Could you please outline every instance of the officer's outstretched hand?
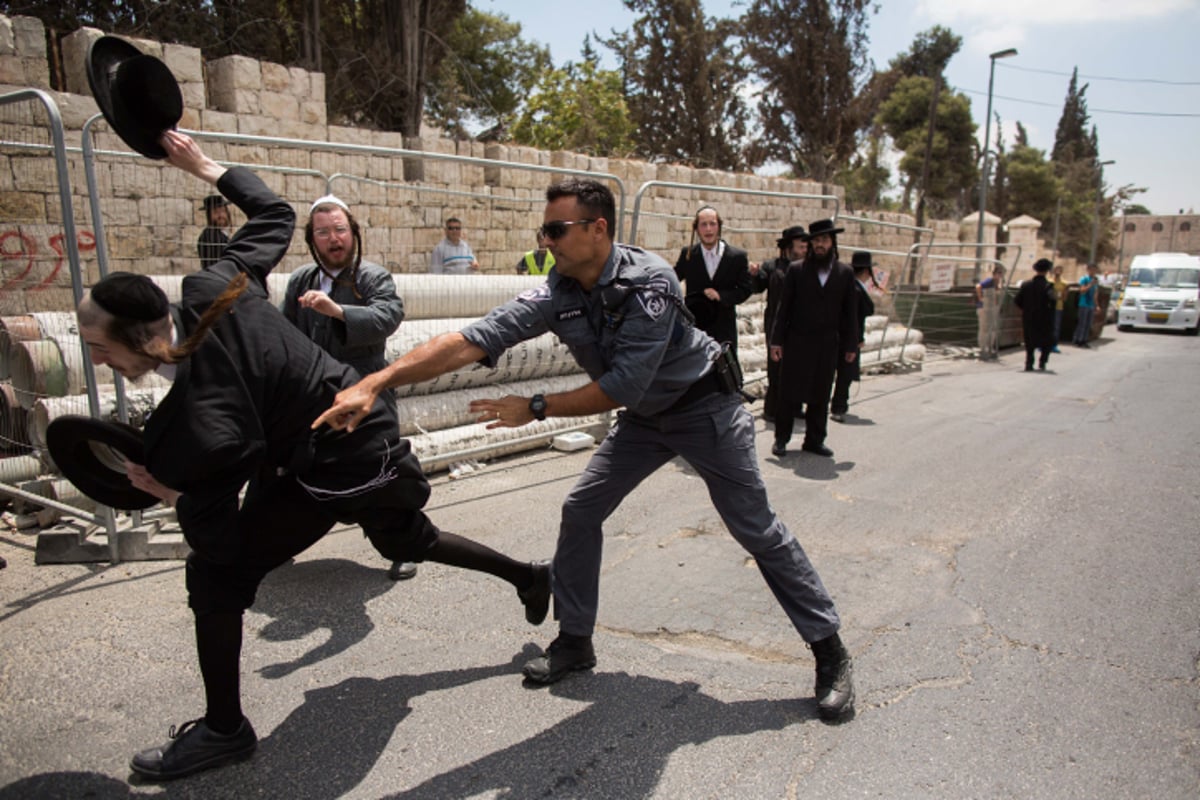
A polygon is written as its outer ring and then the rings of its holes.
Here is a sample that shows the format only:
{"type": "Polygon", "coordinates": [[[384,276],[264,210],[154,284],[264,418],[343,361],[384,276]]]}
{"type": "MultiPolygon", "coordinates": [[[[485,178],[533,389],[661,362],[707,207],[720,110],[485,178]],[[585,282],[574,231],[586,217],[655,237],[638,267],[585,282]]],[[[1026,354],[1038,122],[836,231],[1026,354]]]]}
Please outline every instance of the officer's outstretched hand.
{"type": "Polygon", "coordinates": [[[357,425],[371,410],[377,397],[377,392],[364,385],[365,380],[341,391],[335,396],[334,404],[311,424],[314,430],[325,424],[336,430],[353,431],[357,425]]]}
{"type": "Polygon", "coordinates": [[[533,421],[534,417],[529,408],[529,398],[508,395],[498,399],[480,399],[471,401],[469,405],[470,412],[478,415],[477,422],[488,422],[487,429],[493,429],[503,427],[519,427],[533,421]]]}

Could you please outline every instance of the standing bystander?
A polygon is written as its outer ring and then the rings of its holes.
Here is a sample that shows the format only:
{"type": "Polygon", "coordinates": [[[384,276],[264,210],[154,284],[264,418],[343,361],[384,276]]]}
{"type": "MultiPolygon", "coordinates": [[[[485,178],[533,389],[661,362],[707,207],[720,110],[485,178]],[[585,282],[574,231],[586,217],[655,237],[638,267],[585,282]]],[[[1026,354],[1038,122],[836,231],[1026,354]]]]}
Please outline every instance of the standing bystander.
{"type": "MultiPolygon", "coordinates": [[[[768,338],[773,327],[787,272],[790,267],[799,267],[808,253],[808,235],[803,225],[789,226],[776,241],[780,256],[770,261],[749,264],[753,293],[766,292],[763,328],[764,335],[768,338]]],[[[781,391],[779,383],[779,363],[768,358],[766,371],[767,377],[767,388],[764,399],[763,418],[768,422],[774,422],[781,391]]]]}
{"type": "Polygon", "coordinates": [[[436,274],[467,274],[478,271],[480,267],[471,247],[462,237],[463,226],[461,220],[452,216],[445,222],[445,237],[434,248],[432,253],[429,272],[436,274]]]}
{"type": "Polygon", "coordinates": [[[1079,283],[1080,287],[1077,310],[1077,322],[1073,337],[1073,344],[1083,348],[1090,348],[1089,342],[1093,317],[1098,304],[1098,290],[1099,286],[1098,269],[1095,264],[1087,264],[1087,274],[1080,278],[1079,283]]]}
{"type": "Polygon", "coordinates": [[[697,327],[722,344],[728,343],[736,359],[737,352],[737,306],[746,300],[752,292],[747,252],[729,245],[722,239],[723,221],[716,210],[708,205],[697,211],[692,224],[693,237],[698,238],[699,243],[681,249],[675,267],[676,276],[686,286],[685,303],[695,318],[697,327]]]}
{"type": "Polygon", "coordinates": [[[1021,309],[1024,345],[1026,353],[1024,370],[1028,373],[1034,369],[1035,349],[1041,351],[1037,369],[1045,371],[1054,343],[1054,318],[1055,290],[1046,277],[1052,266],[1048,259],[1039,259],[1033,266],[1035,276],[1021,284],[1013,301],[1021,309]]]}
{"type": "Polygon", "coordinates": [[[1003,294],[1004,267],[996,264],[990,276],[983,279],[976,285],[974,292],[978,326],[978,343],[981,360],[994,360],[998,358],[998,334],[1000,311],[1003,294]]]}
{"type": "Polygon", "coordinates": [[[554,258],[548,249],[546,239],[540,230],[536,233],[537,249],[526,252],[516,265],[517,274],[546,275],[554,265],[554,258]]]}
{"type": "Polygon", "coordinates": [[[873,265],[870,253],[862,251],[852,253],[851,265],[855,278],[854,290],[858,324],[858,333],[855,356],[851,362],[844,359],[837,361],[835,385],[830,410],[830,418],[838,422],[844,422],[846,413],[849,409],[849,391],[851,383],[861,379],[861,348],[865,338],[865,324],[867,317],[874,314],[874,305],[867,288],[867,280],[876,285],[873,273],[873,265]]]}
{"type": "Polygon", "coordinates": [[[1056,353],[1060,352],[1058,345],[1061,339],[1061,325],[1065,302],[1069,292],[1069,285],[1063,278],[1063,270],[1062,265],[1053,265],[1051,284],[1055,294],[1055,302],[1053,326],[1053,345],[1052,352],[1056,353]]]}
{"type": "MultiPolygon", "coordinates": [[[[393,278],[383,266],[362,259],[362,228],[345,202],[331,194],[317,199],[311,206],[304,231],[305,241],[313,261],[298,268],[289,278],[282,307],[285,317],[335,359],[352,367],[363,377],[386,366],[385,347],[388,337],[396,331],[404,317],[403,301],[397,294],[393,278]]],[[[416,576],[417,564],[410,562],[393,562],[388,574],[394,581],[416,576]]],[[[385,402],[395,403],[391,394],[384,394],[385,402]]]]}
{"type": "Polygon", "coordinates": [[[230,239],[225,231],[231,223],[227,200],[221,194],[213,194],[205,197],[203,201],[203,207],[206,217],[206,226],[202,231],[197,242],[197,249],[202,267],[207,267],[220,258],[230,239]]]}
{"type": "Polygon", "coordinates": [[[770,339],[770,359],[779,361],[783,396],[776,416],[773,455],[784,457],[794,428],[794,418],[800,404],[804,406],[805,435],[801,450],[830,458],[834,452],[824,444],[827,433],[829,404],[838,360],[853,361],[858,351],[854,274],[848,266],[838,260],[836,235],[845,229],[835,228],[832,220],[826,219],[812,223],[809,228],[809,254],[799,269],[788,269],[780,305],[770,339]]]}

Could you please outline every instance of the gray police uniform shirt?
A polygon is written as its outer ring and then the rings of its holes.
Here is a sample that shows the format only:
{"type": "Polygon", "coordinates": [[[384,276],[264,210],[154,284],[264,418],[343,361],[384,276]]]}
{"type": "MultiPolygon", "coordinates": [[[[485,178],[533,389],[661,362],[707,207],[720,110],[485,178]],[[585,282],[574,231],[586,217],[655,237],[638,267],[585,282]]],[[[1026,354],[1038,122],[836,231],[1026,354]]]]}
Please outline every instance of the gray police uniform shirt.
{"type": "Polygon", "coordinates": [[[669,408],[691,385],[712,368],[721,348],[712,338],[689,323],[681,312],[682,290],[672,267],[660,257],[633,246],[615,243],[599,280],[589,293],[579,283],[552,270],[544,284],[519,295],[461,331],[467,340],[487,352],[481,363],[493,368],[504,351],[518,343],[551,331],[566,345],[579,364],[611,399],[639,416],[653,416],[669,408]],[[614,307],[624,286],[631,287],[618,307],[614,307]],[[606,311],[603,297],[611,299],[606,311]]]}

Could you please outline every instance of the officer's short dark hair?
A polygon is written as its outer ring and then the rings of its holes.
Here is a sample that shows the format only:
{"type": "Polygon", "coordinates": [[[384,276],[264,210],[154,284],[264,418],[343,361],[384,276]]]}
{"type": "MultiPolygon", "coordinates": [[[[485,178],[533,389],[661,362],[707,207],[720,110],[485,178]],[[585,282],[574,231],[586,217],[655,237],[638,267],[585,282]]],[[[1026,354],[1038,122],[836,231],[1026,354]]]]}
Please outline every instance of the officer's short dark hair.
{"type": "Polygon", "coordinates": [[[563,197],[574,197],[579,205],[591,216],[604,219],[607,224],[608,236],[610,240],[615,239],[616,225],[615,200],[610,188],[597,181],[588,179],[571,178],[552,184],[546,191],[546,202],[552,202],[563,197]]]}

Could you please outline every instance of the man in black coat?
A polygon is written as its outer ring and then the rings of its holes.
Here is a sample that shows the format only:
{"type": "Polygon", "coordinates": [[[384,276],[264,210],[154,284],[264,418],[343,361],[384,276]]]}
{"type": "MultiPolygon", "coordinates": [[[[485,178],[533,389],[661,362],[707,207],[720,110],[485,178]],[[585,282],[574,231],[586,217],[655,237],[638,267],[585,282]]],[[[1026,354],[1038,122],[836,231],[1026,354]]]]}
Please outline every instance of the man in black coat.
{"type": "Polygon", "coordinates": [[[1022,311],[1023,336],[1026,353],[1025,372],[1033,371],[1035,349],[1041,351],[1037,369],[1045,371],[1049,356],[1056,344],[1054,330],[1055,296],[1052,284],[1047,280],[1046,275],[1053,266],[1048,259],[1040,259],[1034,265],[1035,277],[1022,283],[1013,301],[1022,311]]]}
{"type": "Polygon", "coordinates": [[[218,260],[230,240],[224,230],[230,226],[230,215],[226,199],[218,193],[204,197],[203,206],[206,217],[206,226],[202,231],[197,242],[197,249],[202,267],[206,267],[218,260]]]}
{"type": "Polygon", "coordinates": [[[723,222],[715,208],[704,206],[696,214],[692,226],[694,235],[700,243],[681,249],[675,268],[676,275],[685,286],[685,304],[696,319],[696,326],[717,341],[723,343],[728,342],[735,357],[737,353],[737,306],[746,300],[752,292],[747,252],[729,245],[722,238],[723,222]]]}
{"type": "Polygon", "coordinates": [[[853,362],[858,350],[856,297],[853,288],[855,280],[852,270],[837,258],[836,234],[843,231],[827,219],[814,222],[809,229],[809,255],[799,269],[788,269],[779,309],[770,338],[770,358],[781,363],[783,398],[776,415],[773,454],[782,458],[792,434],[795,410],[803,403],[806,428],[802,450],[829,458],[834,452],[825,445],[829,404],[838,358],[853,362]]]}
{"type": "Polygon", "coordinates": [[[78,306],[79,329],[92,359],[133,380],[153,371],[171,380],[173,386],[145,425],[143,463],[125,463],[131,485],[173,507],[190,548],[185,576],[207,706],[205,715],[172,729],[170,742],[135,754],[130,768],[150,780],[169,780],[251,756],[258,739],[240,706],[239,672],[243,617],[265,575],[315,543],[339,522],[358,524],[377,551],[394,561],[432,561],[490,573],[512,584],[526,607],[526,620],[541,623],[549,607],[549,565],[518,562],[461,536],[441,531],[422,511],[431,489],[408,442],[400,437],[394,406],[379,399],[354,431],[312,430],[312,423],[340,391],[358,382],[359,373],[333,359],[287,320],[267,298],[266,279],[291,244],[295,212],[247,168],[224,169],[202,153],[192,138],[169,129],[159,139],[170,163],[218,188],[249,217],[214,264],[183,279],[181,303],[171,307],[164,293],[147,276],[115,272],[94,285],[78,306]]]}
{"type": "Polygon", "coordinates": [[[855,276],[854,290],[856,302],[858,326],[857,351],[853,361],[839,360],[837,365],[835,385],[830,412],[830,416],[834,421],[843,422],[849,406],[849,389],[852,382],[860,380],[861,347],[865,339],[865,319],[874,314],[874,305],[867,288],[867,281],[874,283],[873,266],[870,253],[862,251],[852,253],[851,266],[855,276]]]}
{"type": "MultiPolygon", "coordinates": [[[[799,268],[808,253],[808,234],[803,225],[789,226],[777,241],[779,256],[772,260],[750,266],[753,293],[766,292],[763,331],[768,340],[773,327],[782,293],[784,280],[789,267],[799,268]]],[[[774,422],[780,394],[779,381],[779,362],[767,359],[767,388],[764,399],[763,418],[768,422],[774,422]]]]}

